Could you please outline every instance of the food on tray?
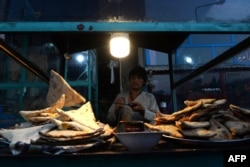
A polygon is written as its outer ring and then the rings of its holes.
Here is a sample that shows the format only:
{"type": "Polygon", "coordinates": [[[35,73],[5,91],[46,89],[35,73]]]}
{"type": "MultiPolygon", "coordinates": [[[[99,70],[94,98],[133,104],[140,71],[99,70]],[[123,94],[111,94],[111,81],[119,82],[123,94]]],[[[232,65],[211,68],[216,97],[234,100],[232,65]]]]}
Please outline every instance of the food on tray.
{"type": "Polygon", "coordinates": [[[189,113],[190,112],[197,109],[198,108],[202,105],[202,100],[198,100],[200,101],[195,101],[193,102],[189,101],[187,107],[186,107],[183,109],[173,113],[172,115],[177,117],[178,116],[189,113]]]}
{"type": "Polygon", "coordinates": [[[68,144],[72,145],[79,144],[88,144],[93,142],[93,140],[105,142],[103,141],[106,140],[113,136],[113,129],[107,125],[97,122],[90,102],[87,102],[79,108],[75,110],[71,110],[65,111],[61,109],[56,109],[57,114],[58,112],[58,117],[50,119],[50,123],[55,124],[55,128],[45,132],[39,132],[40,138],[35,142],[37,143],[63,145],[68,144]]]}
{"type": "MultiPolygon", "coordinates": [[[[69,110],[65,111],[57,108],[52,112],[57,113],[57,117],[50,117],[49,119],[47,112],[41,112],[35,111],[23,112],[29,122],[33,121],[36,119],[40,119],[41,115],[45,116],[47,121],[42,123],[42,125],[38,125],[36,121],[30,124],[30,127],[25,128],[11,129],[4,129],[0,130],[0,136],[4,138],[8,142],[14,146],[19,143],[41,145],[63,146],[67,145],[76,148],[80,145],[80,148],[90,148],[89,145],[93,143],[97,143],[91,146],[93,147],[104,144],[107,142],[109,143],[110,139],[113,135],[113,130],[110,126],[106,124],[102,124],[101,122],[97,122],[93,111],[90,102],[87,102],[79,108],[75,110],[69,110]]],[[[14,148],[12,148],[12,153],[17,154],[14,148]]],[[[57,101],[62,100],[64,96],[62,95],[61,99],[57,101]]],[[[19,151],[18,154],[22,152],[19,151]]]]}
{"type": "Polygon", "coordinates": [[[187,100],[183,103],[187,106],[182,109],[171,114],[156,113],[155,119],[153,124],[144,123],[147,128],[154,131],[162,131],[165,135],[175,137],[191,139],[210,140],[210,141],[221,140],[228,140],[245,138],[250,135],[250,110],[231,104],[229,105],[229,109],[226,110],[224,104],[226,104],[226,99],[199,99],[201,100],[191,101],[187,100]]]}
{"type": "Polygon", "coordinates": [[[210,130],[214,131],[215,133],[216,131],[216,135],[211,138],[211,140],[229,140],[233,139],[233,136],[229,129],[224,126],[226,125],[224,125],[217,120],[213,118],[211,118],[210,121],[211,125],[210,130]]]}
{"type": "Polygon", "coordinates": [[[193,129],[188,129],[190,130],[184,129],[180,129],[180,131],[185,137],[194,138],[210,138],[216,135],[216,132],[208,129],[199,128],[195,128],[193,129]]]}
{"type": "Polygon", "coordinates": [[[88,102],[84,104],[79,108],[78,109],[65,111],[61,109],[56,109],[57,114],[58,112],[58,117],[51,119],[50,122],[56,126],[56,128],[50,131],[45,132],[43,133],[41,132],[39,133],[41,137],[40,141],[44,141],[54,142],[58,141],[64,142],[68,141],[69,142],[75,140],[82,140],[82,142],[85,142],[91,139],[96,138],[102,138],[105,133],[105,137],[113,135],[111,134],[112,129],[110,127],[97,122],[90,102],[88,102]]]}
{"type": "Polygon", "coordinates": [[[185,105],[190,106],[197,105],[195,104],[202,103],[199,105],[207,104],[211,104],[215,102],[217,100],[213,98],[211,99],[201,99],[194,101],[189,100],[185,100],[184,103],[185,105]]]}
{"type": "Polygon", "coordinates": [[[48,95],[47,93],[46,101],[49,106],[53,104],[62,94],[65,94],[65,102],[64,106],[68,107],[72,106],[76,106],[81,105],[86,102],[86,99],[70,86],[64,79],[61,75],[56,72],[52,70],[51,69],[50,78],[49,86],[48,95]]]}
{"type": "Polygon", "coordinates": [[[52,118],[56,118],[58,116],[58,112],[57,114],[56,109],[60,109],[63,108],[65,101],[65,94],[62,94],[56,102],[49,107],[46,107],[48,108],[32,111],[21,111],[19,112],[20,114],[26,121],[37,124],[46,122],[50,120],[52,118]]]}
{"type": "Polygon", "coordinates": [[[231,106],[229,106],[231,110],[236,111],[238,111],[249,116],[250,116],[250,110],[248,109],[243,108],[232,104],[229,105],[231,106]]]}
{"type": "Polygon", "coordinates": [[[100,129],[96,131],[89,132],[85,131],[66,130],[59,130],[55,129],[57,130],[53,130],[43,133],[44,132],[40,132],[40,136],[41,134],[42,138],[47,137],[47,139],[62,140],[66,141],[64,140],[68,139],[66,140],[75,139],[82,139],[97,137],[102,132],[101,129],[100,129]],[[65,138],[67,139],[64,139],[65,138]]]}
{"type": "Polygon", "coordinates": [[[226,121],[225,124],[226,127],[231,131],[233,135],[242,135],[249,134],[250,132],[250,122],[240,121],[226,121]]]}
{"type": "MultiPolygon", "coordinates": [[[[23,123],[30,123],[24,128],[20,123],[20,126],[16,125],[14,129],[4,129],[0,130],[0,137],[4,138],[8,143],[13,143],[14,145],[20,143],[29,144],[33,144],[37,145],[41,144],[57,146],[72,146],[73,149],[80,150],[76,149],[80,144],[80,148],[88,148],[91,146],[97,146],[99,142],[99,144],[103,144],[110,139],[113,135],[113,129],[109,125],[100,123],[96,120],[95,115],[90,102],[86,102],[86,99],[79,94],[72,88],[65,81],[60,75],[53,71],[51,71],[51,76],[48,94],[46,99],[49,105],[49,107],[42,109],[31,111],[20,111],[20,114],[26,122],[23,123]],[[75,109],[72,109],[73,106],[79,108],[75,109]]],[[[17,154],[15,148],[11,148],[15,151],[12,153],[17,154]]],[[[18,150],[18,155],[20,152],[18,150]]]]}
{"type": "Polygon", "coordinates": [[[198,122],[194,121],[194,122],[189,121],[185,121],[179,120],[181,121],[176,121],[175,123],[178,128],[184,129],[187,128],[185,129],[190,128],[206,128],[210,126],[210,122],[208,121],[204,121],[198,122]]]}
{"type": "Polygon", "coordinates": [[[232,104],[230,104],[229,107],[233,112],[234,110],[234,115],[242,120],[249,122],[250,122],[250,110],[248,109],[243,108],[232,104]]]}
{"type": "Polygon", "coordinates": [[[212,106],[213,107],[207,107],[198,109],[192,112],[193,113],[189,115],[187,119],[189,121],[194,121],[209,120],[209,118],[213,115],[218,113],[219,109],[220,108],[216,107],[212,106]]]}
{"type": "Polygon", "coordinates": [[[175,137],[182,138],[183,136],[179,131],[177,127],[174,125],[152,125],[148,123],[144,123],[145,127],[154,131],[160,131],[167,135],[175,137]]]}

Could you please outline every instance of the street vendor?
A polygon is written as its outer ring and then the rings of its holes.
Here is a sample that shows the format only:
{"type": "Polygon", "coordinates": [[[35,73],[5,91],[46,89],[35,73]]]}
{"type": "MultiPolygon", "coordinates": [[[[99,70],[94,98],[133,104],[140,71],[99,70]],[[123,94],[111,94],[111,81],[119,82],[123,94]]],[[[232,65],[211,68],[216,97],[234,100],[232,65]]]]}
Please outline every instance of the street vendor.
{"type": "Polygon", "coordinates": [[[143,121],[150,122],[154,120],[155,114],[159,109],[157,102],[153,94],[148,92],[144,91],[144,86],[146,85],[147,77],[147,73],[144,68],[140,66],[135,66],[129,73],[128,79],[129,83],[129,91],[119,93],[116,97],[108,112],[107,120],[110,125],[117,125],[118,121],[122,120],[125,121],[143,121]]]}

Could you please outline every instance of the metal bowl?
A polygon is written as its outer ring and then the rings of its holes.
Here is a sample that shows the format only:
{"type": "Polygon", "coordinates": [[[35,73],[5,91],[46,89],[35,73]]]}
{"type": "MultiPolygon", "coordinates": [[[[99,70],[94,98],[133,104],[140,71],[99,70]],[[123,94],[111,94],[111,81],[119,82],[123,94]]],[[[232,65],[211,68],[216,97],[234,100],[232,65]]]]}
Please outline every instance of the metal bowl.
{"type": "Polygon", "coordinates": [[[127,151],[134,151],[145,152],[153,150],[153,148],[157,145],[163,134],[162,132],[149,132],[143,131],[145,132],[125,132],[115,133],[115,135],[120,142],[129,150],[127,151]]]}

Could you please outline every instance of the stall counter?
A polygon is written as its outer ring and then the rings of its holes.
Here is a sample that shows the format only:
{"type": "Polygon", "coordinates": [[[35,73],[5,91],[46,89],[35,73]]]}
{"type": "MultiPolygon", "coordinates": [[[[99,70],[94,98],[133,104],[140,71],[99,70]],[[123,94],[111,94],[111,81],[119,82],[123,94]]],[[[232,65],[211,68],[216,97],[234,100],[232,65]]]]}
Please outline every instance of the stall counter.
{"type": "Polygon", "coordinates": [[[77,167],[81,166],[92,167],[102,166],[115,167],[119,166],[120,167],[127,166],[125,167],[136,166],[150,167],[155,166],[162,166],[179,167],[184,166],[201,167],[199,166],[208,167],[223,167],[223,151],[215,149],[191,149],[193,148],[179,149],[171,148],[165,149],[155,150],[148,152],[130,152],[125,150],[119,151],[102,151],[79,153],[74,154],[56,155],[34,154],[24,154],[15,156],[8,153],[0,153],[0,160],[1,166],[9,165],[7,167],[45,167],[55,167],[64,166],[77,167]]]}

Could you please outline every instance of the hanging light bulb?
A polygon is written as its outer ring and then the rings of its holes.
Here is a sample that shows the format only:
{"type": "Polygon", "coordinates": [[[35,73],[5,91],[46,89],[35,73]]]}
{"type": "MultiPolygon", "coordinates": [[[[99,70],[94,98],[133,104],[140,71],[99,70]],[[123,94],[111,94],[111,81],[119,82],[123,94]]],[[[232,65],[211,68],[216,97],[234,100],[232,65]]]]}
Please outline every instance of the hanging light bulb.
{"type": "Polygon", "coordinates": [[[130,46],[129,35],[126,33],[113,33],[112,35],[111,33],[110,47],[110,51],[111,55],[118,58],[122,58],[128,56],[130,52],[130,46]]]}

